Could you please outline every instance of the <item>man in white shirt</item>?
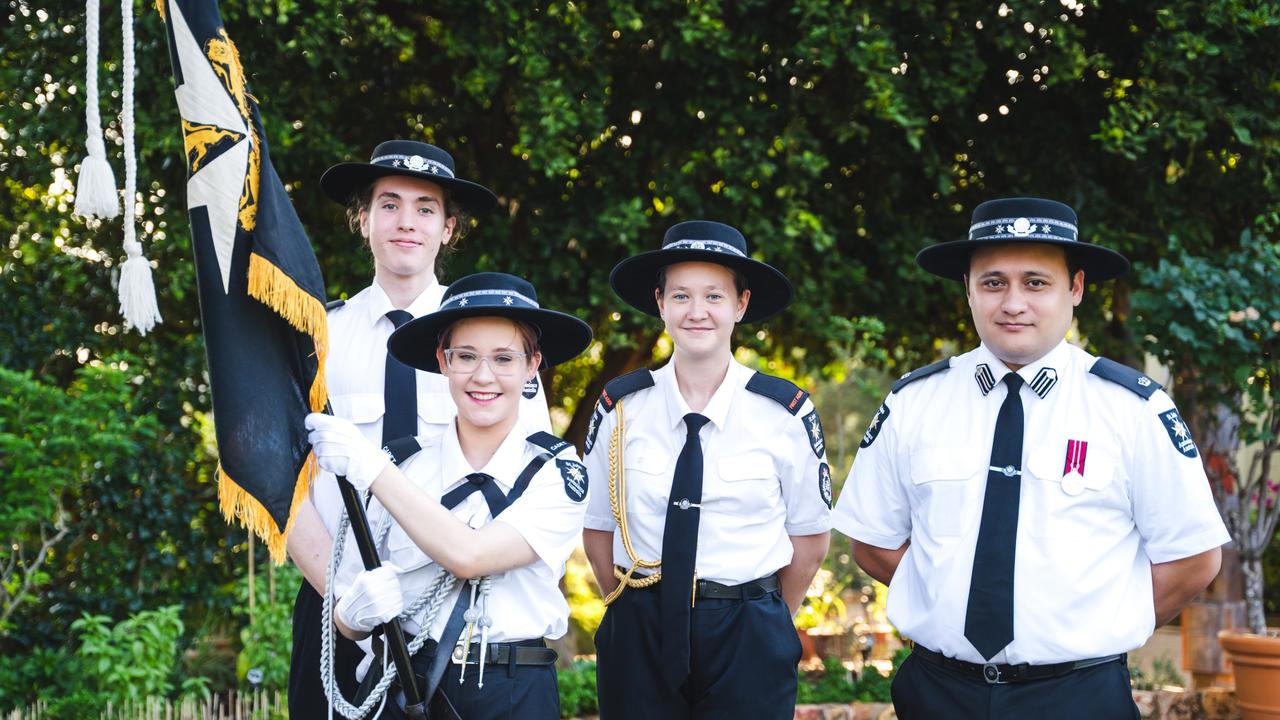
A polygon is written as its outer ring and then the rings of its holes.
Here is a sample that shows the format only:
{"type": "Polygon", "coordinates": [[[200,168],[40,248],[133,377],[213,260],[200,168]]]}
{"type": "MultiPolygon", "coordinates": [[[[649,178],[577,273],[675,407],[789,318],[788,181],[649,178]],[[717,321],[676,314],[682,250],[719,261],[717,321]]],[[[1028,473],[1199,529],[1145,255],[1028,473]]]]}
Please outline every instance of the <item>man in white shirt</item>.
{"type": "MultiPolygon", "coordinates": [[[[381,445],[405,436],[434,436],[444,431],[456,413],[443,376],[410,368],[387,354],[386,343],[393,330],[411,319],[436,310],[445,291],[436,276],[437,257],[464,234],[473,216],[489,211],[497,203],[492,191],[455,175],[453,158],[441,148],[417,141],[395,140],[378,144],[368,163],[346,162],[331,167],[320,180],[325,195],[346,206],[352,229],[363,237],[374,260],[374,283],[346,301],[330,302],[329,323],[330,351],[326,364],[326,381],[334,414],[351,420],[369,439],[381,445]]],[[[310,499],[299,507],[288,540],[289,555],[305,575],[295,606],[289,696],[291,717],[324,717],[329,709],[319,676],[320,609],[333,537],[345,510],[333,476],[322,474],[313,481],[310,499]]],[[[335,647],[335,676],[348,699],[355,692],[355,668],[364,653],[340,636],[335,647]]],[[[532,431],[549,429],[545,398],[537,378],[524,388],[520,419],[532,431]]]]}
{"type": "Polygon", "coordinates": [[[835,527],[853,538],[854,558],[866,572],[889,585],[888,618],[916,645],[892,686],[895,707],[900,718],[1136,718],[1125,658],[1216,576],[1227,532],[1216,510],[1198,453],[1171,399],[1149,377],[1112,361],[1095,357],[1064,341],[1087,280],[1105,281],[1129,269],[1123,255],[1079,240],[1075,212],[1061,203],[1027,197],[986,202],[976,207],[968,240],[935,244],[918,254],[918,264],[940,277],[963,281],[981,346],[902,376],[869,425],[834,514],[835,527]]]}

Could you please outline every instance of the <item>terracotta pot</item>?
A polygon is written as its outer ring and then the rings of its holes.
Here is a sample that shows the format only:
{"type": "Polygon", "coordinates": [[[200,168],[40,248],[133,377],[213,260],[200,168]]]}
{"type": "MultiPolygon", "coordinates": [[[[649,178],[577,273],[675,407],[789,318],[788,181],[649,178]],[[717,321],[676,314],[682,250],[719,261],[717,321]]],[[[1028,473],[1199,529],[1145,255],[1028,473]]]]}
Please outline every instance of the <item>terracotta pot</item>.
{"type": "Polygon", "coordinates": [[[1280,720],[1280,636],[1263,636],[1241,632],[1225,630],[1219,633],[1219,641],[1230,656],[1234,673],[1238,706],[1243,720],[1280,720]]]}

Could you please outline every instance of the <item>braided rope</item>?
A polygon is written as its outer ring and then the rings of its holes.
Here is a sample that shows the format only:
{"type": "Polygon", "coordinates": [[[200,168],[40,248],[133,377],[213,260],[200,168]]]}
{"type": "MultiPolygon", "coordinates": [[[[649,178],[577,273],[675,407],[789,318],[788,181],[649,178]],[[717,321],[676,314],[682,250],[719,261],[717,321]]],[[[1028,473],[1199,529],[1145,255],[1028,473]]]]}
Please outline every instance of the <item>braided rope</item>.
{"type": "Polygon", "coordinates": [[[639,558],[631,542],[626,511],[624,452],[625,426],[624,403],[620,399],[615,409],[617,420],[611,435],[609,445],[609,460],[610,464],[609,487],[611,511],[618,527],[620,538],[632,566],[625,572],[614,566],[614,575],[620,582],[604,599],[604,604],[608,606],[619,597],[626,587],[641,588],[652,586],[661,580],[661,571],[656,571],[642,578],[633,578],[636,569],[652,569],[661,567],[661,560],[646,560],[639,558]]]}
{"type": "Polygon", "coordinates": [[[100,21],[100,0],[86,0],[86,51],[85,55],[86,73],[86,156],[81,163],[76,185],[75,213],[87,217],[112,218],[119,214],[119,198],[115,186],[114,175],[106,156],[100,112],[100,96],[98,78],[100,64],[99,49],[100,21]]]}
{"type": "Polygon", "coordinates": [[[137,161],[135,147],[134,90],[135,64],[133,0],[123,0],[121,5],[124,49],[123,66],[123,86],[122,129],[124,138],[125,181],[124,204],[124,248],[127,258],[122,266],[118,289],[120,304],[126,328],[136,328],[144,337],[161,319],[157,304],[150,263],[143,254],[142,247],[136,238],[137,208],[139,202],[136,191],[137,161]]]}
{"type": "MultiPolygon", "coordinates": [[[[334,710],[350,720],[361,720],[376,706],[383,702],[390,686],[398,677],[384,665],[382,677],[361,705],[357,708],[344,698],[335,681],[333,649],[336,627],[333,620],[334,588],[337,567],[341,561],[350,520],[344,511],[340,521],[326,573],[326,584],[322,612],[322,638],[320,666],[322,684],[330,701],[330,715],[334,710]]],[[[442,567],[426,591],[408,608],[399,615],[401,622],[412,618],[427,604],[425,616],[416,622],[423,630],[407,645],[410,657],[415,656],[429,638],[429,629],[445,599],[450,595],[458,579],[442,567]]],[[[381,545],[390,529],[390,514],[385,512],[378,526],[376,543],[381,545]]]]}

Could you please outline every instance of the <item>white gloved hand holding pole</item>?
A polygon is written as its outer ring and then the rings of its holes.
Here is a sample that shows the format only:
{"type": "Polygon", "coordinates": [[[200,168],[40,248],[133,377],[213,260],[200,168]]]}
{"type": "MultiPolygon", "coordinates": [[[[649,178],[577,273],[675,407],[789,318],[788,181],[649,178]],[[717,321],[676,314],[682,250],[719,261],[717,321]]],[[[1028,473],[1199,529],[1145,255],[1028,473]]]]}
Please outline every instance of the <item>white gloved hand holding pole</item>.
{"type": "Polygon", "coordinates": [[[365,492],[391,461],[390,456],[365,437],[354,424],[345,419],[321,413],[310,413],[305,420],[305,425],[309,432],[308,438],[320,468],[339,476],[344,476],[360,492],[365,492]]]}
{"type": "Polygon", "coordinates": [[[359,632],[368,632],[398,616],[403,610],[404,602],[398,577],[401,571],[395,564],[385,563],[377,569],[362,571],[338,601],[335,608],[336,616],[350,629],[359,632]]]}

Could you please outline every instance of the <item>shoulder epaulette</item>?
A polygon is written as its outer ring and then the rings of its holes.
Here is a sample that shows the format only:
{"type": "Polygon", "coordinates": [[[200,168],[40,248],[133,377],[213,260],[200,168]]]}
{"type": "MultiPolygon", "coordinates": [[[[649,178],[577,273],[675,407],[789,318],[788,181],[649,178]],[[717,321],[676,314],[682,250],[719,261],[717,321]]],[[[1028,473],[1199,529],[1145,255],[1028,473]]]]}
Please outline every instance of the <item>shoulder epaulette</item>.
{"type": "Polygon", "coordinates": [[[539,431],[527,437],[527,442],[544,449],[552,455],[555,455],[572,445],[570,443],[550,433],[543,431],[539,431]]]}
{"type": "Polygon", "coordinates": [[[784,407],[790,414],[796,415],[810,394],[788,380],[756,371],[746,385],[746,389],[774,400],[784,407]]]}
{"type": "Polygon", "coordinates": [[[327,302],[325,306],[326,312],[329,312],[335,310],[344,306],[346,301],[342,299],[338,299],[327,302]]]}
{"type": "Polygon", "coordinates": [[[899,378],[891,387],[891,392],[896,393],[911,383],[950,368],[951,356],[932,364],[910,371],[899,378]]]}
{"type": "Polygon", "coordinates": [[[613,379],[606,384],[600,398],[600,405],[607,412],[611,412],[617,401],[630,394],[654,385],[652,374],[648,369],[641,368],[613,379]]]}
{"type": "Polygon", "coordinates": [[[1104,357],[1099,357],[1088,371],[1092,374],[1117,384],[1135,393],[1144,399],[1148,399],[1163,386],[1143,373],[1130,367],[1104,357]]]}

